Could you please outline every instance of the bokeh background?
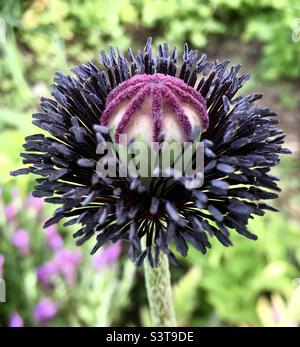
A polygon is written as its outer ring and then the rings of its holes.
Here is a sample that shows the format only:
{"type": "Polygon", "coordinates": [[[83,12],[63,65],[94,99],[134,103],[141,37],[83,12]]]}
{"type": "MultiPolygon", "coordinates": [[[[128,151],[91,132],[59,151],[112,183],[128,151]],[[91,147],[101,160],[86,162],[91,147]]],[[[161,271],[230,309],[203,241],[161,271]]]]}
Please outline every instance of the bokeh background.
{"type": "Polygon", "coordinates": [[[90,257],[91,243],[77,249],[71,236],[74,229],[60,225],[43,230],[42,225],[53,209],[29,194],[34,184],[32,178],[22,177],[15,179],[9,176],[9,171],[22,166],[18,154],[22,149],[24,137],[36,130],[31,123],[31,114],[37,111],[40,96],[51,96],[51,82],[55,71],[69,72],[70,67],[89,60],[98,61],[99,51],[110,44],[117,45],[124,51],[129,45],[135,50],[144,46],[147,36],[153,36],[155,43],[166,40],[179,48],[186,42],[206,53],[210,59],[231,58],[232,64],[243,63],[242,72],[251,72],[253,77],[243,92],[257,91],[264,93],[264,104],[280,114],[280,126],[287,132],[286,145],[293,151],[293,155],[283,158],[280,166],[273,173],[282,177],[282,191],[276,205],[281,211],[252,221],[249,228],[259,236],[259,241],[251,241],[233,234],[234,247],[227,249],[216,243],[206,256],[192,250],[177,268],[172,268],[175,308],[180,326],[300,326],[300,155],[299,151],[300,129],[300,4],[297,0],[33,0],[0,0],[0,276],[6,280],[6,303],[0,303],[0,326],[146,326],[150,324],[142,269],[136,270],[127,257],[122,244],[111,246],[90,257]]]}

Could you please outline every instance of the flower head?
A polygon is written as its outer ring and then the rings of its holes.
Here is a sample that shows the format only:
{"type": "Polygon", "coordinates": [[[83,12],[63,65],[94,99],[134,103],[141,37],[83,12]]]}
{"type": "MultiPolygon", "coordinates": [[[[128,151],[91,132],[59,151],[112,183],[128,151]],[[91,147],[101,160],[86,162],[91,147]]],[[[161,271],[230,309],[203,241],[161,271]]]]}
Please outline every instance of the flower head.
{"type": "Polygon", "coordinates": [[[43,298],[42,300],[38,302],[33,311],[33,315],[34,319],[38,322],[47,322],[53,319],[56,315],[59,309],[59,305],[50,299],[48,298],[43,298]]]}
{"type": "Polygon", "coordinates": [[[179,62],[177,49],[170,50],[167,44],[158,46],[158,53],[155,57],[150,38],[144,50],[136,55],[129,49],[127,58],[118,50],[110,49],[109,54],[101,53],[103,68],[90,63],[72,69],[77,77],[66,76],[60,73],[56,73],[53,99],[41,98],[41,113],[34,114],[34,124],[51,135],[39,134],[28,136],[24,146],[27,153],[21,155],[29,167],[15,171],[14,175],[32,173],[39,176],[33,195],[37,197],[46,197],[47,202],[60,204],[53,217],[46,222],[46,227],[68,217],[65,225],[82,224],[74,235],[79,245],[95,235],[97,240],[92,254],[108,241],[130,240],[129,254],[138,266],[147,257],[151,265],[155,265],[160,251],[167,254],[172,262],[176,260],[169,246],[174,243],[179,254],[187,256],[189,243],[204,253],[211,247],[210,238],[216,237],[224,246],[231,246],[230,234],[233,230],[251,239],[257,239],[247,228],[248,220],[255,215],[262,216],[266,210],[277,210],[263,201],[269,199],[276,199],[278,190],[277,178],[270,174],[270,169],[279,163],[279,154],[290,152],[282,147],[285,135],[277,126],[276,113],[255,103],[262,98],[261,94],[235,96],[251,75],[239,75],[239,65],[228,68],[229,61],[206,62],[206,55],[190,49],[185,45],[181,64],[179,62]],[[197,133],[204,148],[203,186],[197,187],[189,177],[176,178],[174,168],[170,165],[167,178],[162,175],[146,180],[138,176],[119,177],[103,177],[96,172],[96,164],[104,155],[97,152],[98,145],[107,142],[118,143],[121,134],[129,135],[130,141],[141,134],[146,141],[168,139],[172,142],[194,141],[197,133]],[[146,249],[141,248],[141,239],[146,239],[146,249]]]}

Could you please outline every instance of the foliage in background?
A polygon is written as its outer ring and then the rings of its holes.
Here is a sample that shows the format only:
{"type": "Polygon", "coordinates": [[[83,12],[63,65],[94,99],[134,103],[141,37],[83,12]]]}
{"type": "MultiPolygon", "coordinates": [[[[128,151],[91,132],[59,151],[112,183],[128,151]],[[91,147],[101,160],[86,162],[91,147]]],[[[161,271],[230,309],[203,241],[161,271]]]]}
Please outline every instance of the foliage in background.
{"type": "MultiPolygon", "coordinates": [[[[249,228],[259,236],[259,240],[255,242],[246,242],[239,236],[233,237],[233,243],[238,246],[227,249],[223,249],[214,243],[214,250],[206,257],[201,257],[195,252],[187,259],[192,265],[199,264],[203,270],[201,285],[203,296],[198,298],[199,302],[207,301],[218,313],[218,318],[232,325],[236,325],[240,323],[255,325],[260,325],[256,310],[256,306],[261,295],[269,295],[274,292],[281,295],[287,300],[295,288],[293,284],[294,279],[299,277],[300,261],[300,251],[298,245],[300,234],[299,227],[291,223],[287,224],[285,216],[279,214],[271,217],[267,216],[262,219],[254,219],[249,228]]],[[[294,324],[300,321],[299,311],[294,324]]]]}
{"type": "Polygon", "coordinates": [[[50,83],[54,70],[67,71],[68,66],[96,57],[99,48],[113,42],[123,49],[130,44],[136,46],[145,40],[145,36],[152,33],[156,40],[165,40],[181,46],[186,40],[195,47],[202,48],[212,41],[225,37],[235,37],[246,41],[255,40],[262,43],[262,76],[271,79],[287,78],[296,79],[300,77],[300,42],[292,42],[292,31],[300,41],[299,33],[300,3],[296,0],[281,0],[277,1],[267,0],[207,0],[92,0],[87,1],[77,0],[29,0],[25,1],[9,0],[2,3],[0,10],[1,22],[0,21],[2,59],[0,65],[1,89],[4,104],[8,104],[12,99],[22,101],[16,106],[29,105],[30,91],[39,81],[50,83]]]}
{"type": "Polygon", "coordinates": [[[81,62],[96,56],[99,48],[113,42],[123,49],[130,44],[136,46],[139,41],[144,41],[145,34],[151,31],[156,38],[182,45],[186,40],[196,47],[203,47],[211,41],[223,37],[242,37],[245,41],[257,40],[263,44],[262,74],[267,78],[276,79],[283,77],[295,79],[300,76],[299,58],[300,54],[300,42],[292,42],[292,31],[299,34],[300,3],[296,0],[234,0],[141,0],[91,0],[87,1],[77,0],[30,0],[25,1],[9,0],[2,4],[1,13],[1,26],[6,28],[6,35],[2,34],[2,47],[4,58],[1,64],[3,69],[2,76],[6,83],[0,87],[7,92],[13,89],[12,82],[23,98],[28,97],[29,86],[40,80],[50,82],[53,71],[57,69],[65,72],[70,64],[81,62]],[[13,81],[9,82],[9,75],[13,76],[13,81]],[[137,43],[133,36],[139,37],[137,43]]]}

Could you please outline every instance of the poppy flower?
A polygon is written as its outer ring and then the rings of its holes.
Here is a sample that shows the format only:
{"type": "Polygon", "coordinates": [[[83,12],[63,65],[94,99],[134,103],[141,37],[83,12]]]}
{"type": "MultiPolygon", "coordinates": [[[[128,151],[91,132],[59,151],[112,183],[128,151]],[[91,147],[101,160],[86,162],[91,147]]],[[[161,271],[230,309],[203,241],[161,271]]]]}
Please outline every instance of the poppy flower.
{"type": "Polygon", "coordinates": [[[156,56],[152,50],[152,41],[150,37],[143,52],[139,51],[136,55],[129,49],[126,56],[111,47],[108,53],[101,52],[102,67],[91,62],[72,68],[74,76],[56,73],[52,95],[53,99],[41,98],[40,112],[33,115],[33,123],[44,132],[26,137],[22,158],[27,167],[13,172],[13,176],[30,173],[39,176],[32,196],[45,198],[46,202],[59,205],[54,214],[46,223],[45,228],[66,218],[65,226],[73,224],[80,225],[74,235],[79,246],[92,237],[97,238],[92,254],[109,241],[127,240],[130,244],[129,255],[138,266],[147,257],[151,266],[157,265],[160,251],[166,254],[172,262],[176,262],[174,248],[183,256],[188,255],[188,249],[191,244],[204,254],[211,247],[210,238],[216,238],[225,246],[231,246],[230,233],[236,232],[254,241],[257,237],[247,229],[248,221],[256,215],[263,216],[266,210],[277,211],[264,201],[275,199],[280,189],[277,184],[278,178],[270,173],[271,168],[279,164],[279,155],[290,152],[282,147],[285,135],[277,126],[277,115],[268,108],[257,103],[263,96],[257,93],[245,95],[237,93],[250,78],[249,74],[239,75],[240,65],[228,67],[229,61],[206,61],[206,55],[191,49],[185,43],[182,59],[179,59],[177,48],[170,49],[168,44],[159,45],[156,56]],[[140,176],[116,177],[100,177],[95,167],[103,154],[97,153],[97,146],[104,142],[119,143],[121,134],[128,135],[130,144],[139,135],[146,141],[193,142],[198,137],[204,148],[204,166],[202,187],[194,187],[189,177],[176,178],[171,166],[167,178],[159,175],[148,184],[140,176]],[[141,239],[145,240],[146,248],[141,247],[141,239]]]}

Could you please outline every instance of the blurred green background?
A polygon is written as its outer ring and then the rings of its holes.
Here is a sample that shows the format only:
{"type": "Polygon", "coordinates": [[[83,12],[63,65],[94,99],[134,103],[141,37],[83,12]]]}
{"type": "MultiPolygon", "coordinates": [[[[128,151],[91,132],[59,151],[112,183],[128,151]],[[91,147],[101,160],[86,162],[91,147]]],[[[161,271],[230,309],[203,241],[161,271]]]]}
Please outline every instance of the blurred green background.
{"type": "Polygon", "coordinates": [[[72,66],[88,60],[98,61],[98,53],[110,44],[117,45],[124,51],[129,45],[135,50],[143,47],[148,36],[153,36],[155,43],[165,40],[180,48],[184,42],[207,53],[210,59],[230,58],[233,64],[242,63],[244,72],[251,72],[253,77],[243,92],[257,91],[264,93],[264,104],[280,114],[280,124],[287,134],[287,146],[293,151],[293,155],[283,159],[280,166],[273,172],[282,177],[280,198],[275,202],[281,212],[252,220],[250,227],[260,238],[255,242],[233,234],[234,247],[226,249],[216,243],[206,256],[192,250],[187,258],[180,261],[180,266],[172,269],[175,308],[180,326],[300,326],[300,165],[299,161],[300,119],[299,115],[300,93],[300,4],[298,0],[56,0],[0,0],[0,251],[0,274],[6,281],[6,303],[0,303],[0,326],[145,326],[150,325],[142,269],[136,270],[122,251],[122,245],[109,246],[95,257],[89,255],[91,244],[77,249],[71,236],[73,229],[60,226],[43,231],[42,225],[53,209],[29,195],[34,183],[31,178],[11,178],[8,171],[21,167],[21,161],[17,154],[22,150],[24,137],[36,130],[31,123],[31,114],[37,110],[39,97],[51,95],[51,82],[55,71],[68,72],[72,66]]]}

